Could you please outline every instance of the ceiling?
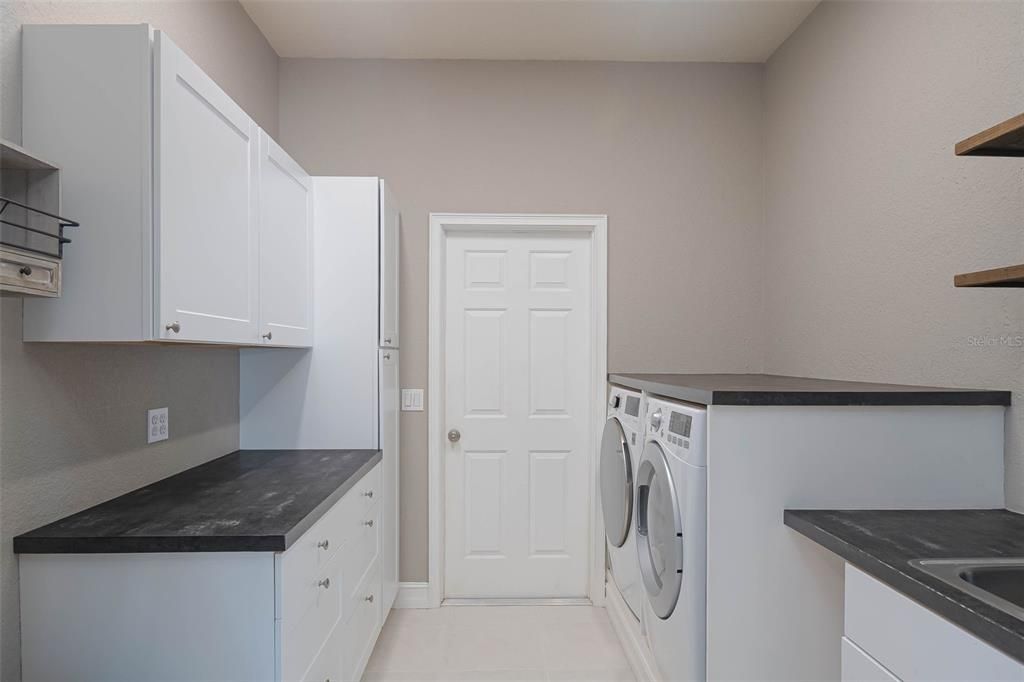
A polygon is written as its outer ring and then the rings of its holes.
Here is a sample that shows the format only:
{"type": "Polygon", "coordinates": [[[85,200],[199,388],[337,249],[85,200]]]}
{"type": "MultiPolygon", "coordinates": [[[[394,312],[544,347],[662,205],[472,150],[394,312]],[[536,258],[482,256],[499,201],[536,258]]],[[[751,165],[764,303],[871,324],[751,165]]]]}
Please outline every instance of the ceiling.
{"type": "Polygon", "coordinates": [[[428,59],[559,60],[764,62],[818,4],[818,0],[242,0],[243,6],[281,57],[428,59]]]}

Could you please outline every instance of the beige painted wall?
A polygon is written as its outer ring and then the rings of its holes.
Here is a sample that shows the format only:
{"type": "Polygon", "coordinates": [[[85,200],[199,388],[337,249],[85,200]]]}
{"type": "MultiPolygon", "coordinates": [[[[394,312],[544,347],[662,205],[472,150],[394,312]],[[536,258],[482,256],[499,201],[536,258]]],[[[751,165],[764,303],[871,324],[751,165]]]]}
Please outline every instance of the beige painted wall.
{"type": "MultiPolygon", "coordinates": [[[[762,169],[762,67],[756,65],[310,60],[281,60],[281,142],[313,175],[382,175],[393,188],[403,209],[401,266],[402,386],[427,387],[427,233],[429,212],[577,212],[609,215],[609,368],[614,371],[671,370],[751,371],[760,368],[762,169]]],[[[427,576],[427,412],[402,414],[402,580],[421,581],[427,576]]]]}
{"type": "MultiPolygon", "coordinates": [[[[1019,400],[1024,384],[1024,346],[976,345],[976,340],[1024,334],[1024,298],[1019,290],[954,290],[953,273],[1020,262],[1024,255],[1024,160],[954,157],[953,142],[1024,110],[1024,3],[1018,2],[823,2],[769,61],[766,73],[766,188],[765,371],[860,380],[1012,389],[1019,400]]],[[[1009,504],[1024,511],[1024,412],[1017,406],[1007,413],[1006,490],[1009,504]]]]}
{"type": "MultiPolygon", "coordinates": [[[[11,542],[14,535],[238,448],[238,354],[236,350],[160,347],[36,344],[21,343],[21,299],[3,297],[0,306],[0,592],[0,680],[20,680],[18,578],[11,542]],[[160,406],[170,407],[172,438],[164,444],[145,445],[145,409],[160,406]]],[[[20,92],[20,27],[22,23],[106,23],[149,22],[166,31],[267,130],[277,130],[277,56],[236,2],[1,3],[0,17],[0,135],[16,142],[21,139],[20,92]]],[[[89,226],[84,224],[72,239],[87,239],[89,226]]],[[[72,243],[66,257],[75,257],[72,243]]]]}

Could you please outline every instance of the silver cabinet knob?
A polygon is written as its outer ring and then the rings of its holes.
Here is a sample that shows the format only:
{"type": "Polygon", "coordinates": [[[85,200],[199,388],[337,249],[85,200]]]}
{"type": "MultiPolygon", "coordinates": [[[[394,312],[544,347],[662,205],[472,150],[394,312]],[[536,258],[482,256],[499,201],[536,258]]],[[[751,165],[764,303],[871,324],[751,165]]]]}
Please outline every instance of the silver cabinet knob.
{"type": "Polygon", "coordinates": [[[373,490],[369,490],[362,493],[363,496],[372,499],[374,496],[374,492],[373,490]]]}
{"type": "Polygon", "coordinates": [[[461,432],[457,429],[451,429],[447,435],[448,440],[452,443],[456,443],[460,441],[461,437],[461,432]]]}
{"type": "Polygon", "coordinates": [[[373,603],[374,601],[374,596],[371,594],[364,598],[366,602],[373,603]]]}
{"type": "Polygon", "coordinates": [[[384,343],[389,345],[392,343],[392,339],[390,337],[383,339],[384,343]]]}
{"type": "Polygon", "coordinates": [[[272,340],[272,333],[273,332],[269,331],[261,336],[268,341],[272,340]]]}
{"type": "Polygon", "coordinates": [[[660,408],[655,410],[651,415],[650,420],[651,427],[655,430],[659,429],[662,422],[662,412],[660,408]]]}
{"type": "Polygon", "coordinates": [[[372,528],[374,525],[374,520],[363,521],[363,525],[372,528]]]}
{"type": "Polygon", "coordinates": [[[329,539],[325,539],[317,543],[317,547],[325,550],[329,548],[329,539]]]}
{"type": "Polygon", "coordinates": [[[325,589],[329,589],[330,585],[330,581],[331,582],[329,578],[325,578],[318,581],[317,585],[325,589]]]}
{"type": "Polygon", "coordinates": [[[175,321],[175,322],[170,323],[165,326],[165,330],[170,331],[175,333],[179,333],[181,327],[179,322],[175,321]]]}
{"type": "Polygon", "coordinates": [[[390,353],[386,353],[383,355],[383,359],[388,360],[392,359],[391,358],[391,354],[390,353]]]}

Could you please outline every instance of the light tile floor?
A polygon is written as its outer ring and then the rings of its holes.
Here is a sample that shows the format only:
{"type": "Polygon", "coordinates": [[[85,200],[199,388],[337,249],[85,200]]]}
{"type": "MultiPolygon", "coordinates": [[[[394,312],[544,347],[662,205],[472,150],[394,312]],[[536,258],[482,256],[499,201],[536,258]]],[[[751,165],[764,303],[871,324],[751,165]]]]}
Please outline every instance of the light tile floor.
{"type": "Polygon", "coordinates": [[[395,609],[389,616],[363,677],[366,682],[490,682],[633,682],[634,677],[604,609],[588,606],[447,606],[437,609],[395,609]]]}

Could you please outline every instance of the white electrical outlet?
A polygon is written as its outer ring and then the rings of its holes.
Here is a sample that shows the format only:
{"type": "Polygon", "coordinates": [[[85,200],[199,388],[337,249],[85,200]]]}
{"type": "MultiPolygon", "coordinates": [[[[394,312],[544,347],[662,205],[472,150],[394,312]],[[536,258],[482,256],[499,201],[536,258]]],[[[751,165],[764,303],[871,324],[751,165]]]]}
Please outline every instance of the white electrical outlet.
{"type": "Polygon", "coordinates": [[[161,408],[148,410],[147,419],[147,443],[154,443],[160,441],[167,440],[169,436],[169,409],[165,407],[161,408]]]}
{"type": "Polygon", "coordinates": [[[401,411],[423,411],[423,389],[402,389],[401,394],[402,398],[401,411]]]}

